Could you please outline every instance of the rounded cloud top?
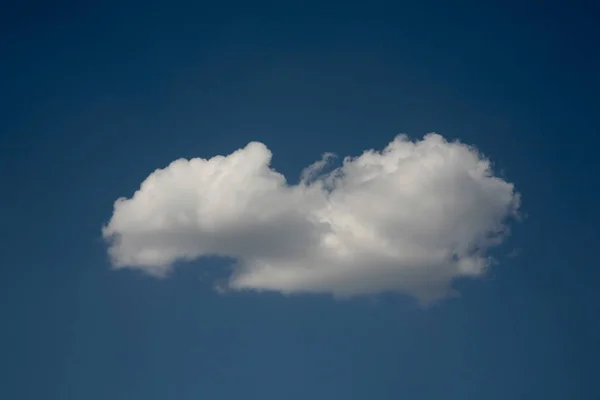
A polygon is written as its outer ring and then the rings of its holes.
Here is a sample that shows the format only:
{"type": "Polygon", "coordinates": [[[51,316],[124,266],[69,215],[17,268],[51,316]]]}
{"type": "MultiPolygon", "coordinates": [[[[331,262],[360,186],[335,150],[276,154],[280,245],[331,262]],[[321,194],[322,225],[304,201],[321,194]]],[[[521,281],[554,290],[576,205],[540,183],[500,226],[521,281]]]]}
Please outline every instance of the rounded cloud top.
{"type": "Polygon", "coordinates": [[[131,199],[121,198],[115,202],[113,216],[103,230],[114,268],[137,268],[157,276],[164,276],[176,261],[196,259],[210,254],[235,258],[234,272],[228,283],[229,289],[256,289],[285,292],[318,292],[346,296],[394,291],[411,295],[426,303],[450,295],[452,281],[459,277],[478,277],[485,273],[490,261],[486,253],[491,246],[500,244],[506,233],[506,221],[517,213],[520,198],[513,185],[494,175],[489,162],[474,148],[458,142],[448,142],[438,134],[429,134],[416,143],[399,135],[382,151],[368,150],[356,158],[347,157],[339,167],[328,172],[324,169],[332,158],[330,153],[304,170],[299,185],[288,185],[284,176],[270,168],[272,154],[263,143],[253,142],[229,155],[207,159],[176,160],[167,167],[149,175],[131,199]]]}

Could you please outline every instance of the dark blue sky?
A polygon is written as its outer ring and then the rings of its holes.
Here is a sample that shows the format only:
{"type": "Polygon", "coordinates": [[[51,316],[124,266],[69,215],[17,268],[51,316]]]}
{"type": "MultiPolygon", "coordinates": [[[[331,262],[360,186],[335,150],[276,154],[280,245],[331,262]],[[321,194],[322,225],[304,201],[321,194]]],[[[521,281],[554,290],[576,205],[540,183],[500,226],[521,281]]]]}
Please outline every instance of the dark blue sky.
{"type": "Polygon", "coordinates": [[[221,399],[599,399],[600,318],[598,234],[600,85],[600,13],[591,4],[541,1],[376,2],[317,3],[295,2],[213,4],[188,1],[121,1],[92,2],[72,1],[4,5],[0,14],[0,219],[2,223],[0,301],[0,399],[221,399]],[[376,303],[362,299],[335,301],[326,296],[282,296],[274,294],[216,294],[208,283],[197,278],[202,268],[216,269],[217,261],[195,262],[162,282],[130,271],[111,272],[99,228],[110,218],[114,199],[131,195],[150,172],[177,158],[227,154],[253,140],[264,141],[274,152],[273,166],[294,181],[302,168],[326,151],[354,155],[369,147],[381,148],[401,131],[416,137],[432,131],[478,146],[523,195],[523,211],[528,215],[497,254],[501,261],[483,281],[459,283],[462,295],[424,311],[402,296],[386,296],[376,303]],[[516,258],[502,256],[517,248],[516,258]]]}

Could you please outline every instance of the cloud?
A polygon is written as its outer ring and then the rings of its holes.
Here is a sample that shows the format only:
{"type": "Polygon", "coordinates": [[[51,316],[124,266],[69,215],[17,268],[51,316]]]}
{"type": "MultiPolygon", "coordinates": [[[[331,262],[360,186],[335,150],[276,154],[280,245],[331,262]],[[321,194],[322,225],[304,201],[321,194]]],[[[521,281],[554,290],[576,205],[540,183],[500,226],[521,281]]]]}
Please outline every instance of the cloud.
{"type": "Polygon", "coordinates": [[[422,140],[413,142],[403,135],[397,137],[381,151],[369,150],[357,157],[346,157],[338,168],[325,172],[333,157],[329,152],[319,161],[303,170],[299,184],[288,184],[285,177],[270,167],[272,154],[263,143],[253,142],[227,156],[217,156],[210,159],[179,159],[149,175],[131,199],[121,198],[115,202],[112,218],[102,230],[114,268],[136,268],[158,277],[165,277],[176,262],[197,259],[203,256],[226,256],[236,260],[227,285],[228,290],[254,289],[278,291],[284,293],[309,292],[329,293],[341,297],[394,291],[410,295],[425,303],[451,295],[453,279],[482,277],[491,262],[487,251],[502,242],[507,233],[507,223],[518,212],[519,196],[512,184],[494,175],[489,162],[474,148],[458,142],[449,142],[437,134],[428,134],[422,140]]]}

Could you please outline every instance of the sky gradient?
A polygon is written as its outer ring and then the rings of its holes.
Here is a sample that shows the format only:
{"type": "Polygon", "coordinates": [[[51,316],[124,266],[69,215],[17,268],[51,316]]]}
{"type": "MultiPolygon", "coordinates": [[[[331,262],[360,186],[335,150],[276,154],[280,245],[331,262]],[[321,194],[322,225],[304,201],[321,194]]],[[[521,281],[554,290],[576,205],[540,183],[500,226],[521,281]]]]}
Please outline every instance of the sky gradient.
{"type": "Polygon", "coordinates": [[[598,239],[599,110],[600,66],[598,8],[582,2],[526,1],[480,2],[348,2],[343,5],[296,2],[207,4],[179,1],[125,1],[98,4],[82,1],[13,3],[0,12],[0,176],[2,180],[0,262],[3,274],[0,284],[0,398],[14,399],[160,400],[264,398],[268,399],[599,399],[600,315],[598,239]],[[515,186],[522,196],[523,221],[511,225],[511,235],[492,254],[499,260],[483,278],[455,283],[462,294],[425,309],[399,293],[340,301],[325,294],[293,295],[247,292],[220,294],[213,290],[213,280],[227,278],[229,261],[211,258],[181,265],[166,279],[156,279],[132,270],[112,270],[101,228],[110,221],[115,199],[132,196],[149,174],[179,158],[225,156],[254,140],[265,144],[273,153],[272,167],[293,181],[325,152],[357,156],[369,148],[381,149],[402,132],[417,140],[430,131],[475,146],[492,161],[495,173],[515,186]]]}

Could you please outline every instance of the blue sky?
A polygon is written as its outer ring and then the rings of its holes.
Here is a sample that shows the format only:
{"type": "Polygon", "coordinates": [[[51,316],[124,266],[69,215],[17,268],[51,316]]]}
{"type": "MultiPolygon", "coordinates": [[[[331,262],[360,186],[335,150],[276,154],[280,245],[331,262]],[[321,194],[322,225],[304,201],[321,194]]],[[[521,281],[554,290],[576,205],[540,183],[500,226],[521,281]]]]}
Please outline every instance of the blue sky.
{"type": "Polygon", "coordinates": [[[0,15],[0,174],[4,189],[0,198],[0,217],[5,228],[0,246],[0,316],[0,397],[19,399],[282,399],[507,399],[597,399],[600,394],[597,383],[600,338],[597,254],[600,191],[597,185],[600,70],[598,10],[589,4],[529,1],[382,3],[311,4],[303,2],[205,4],[179,1],[79,2],[11,4],[0,15]],[[483,278],[456,282],[462,297],[442,300],[426,310],[401,293],[337,300],[326,294],[281,295],[275,292],[215,292],[211,280],[228,276],[229,261],[211,258],[180,265],[167,279],[157,279],[135,270],[112,270],[101,228],[110,221],[116,198],[131,197],[150,173],[176,159],[227,155],[253,141],[263,142],[273,153],[272,167],[295,182],[304,168],[326,152],[357,156],[365,149],[382,149],[400,132],[418,139],[430,131],[473,145],[492,160],[496,174],[514,185],[521,194],[523,219],[500,247],[491,250],[498,261],[483,278]]]}

